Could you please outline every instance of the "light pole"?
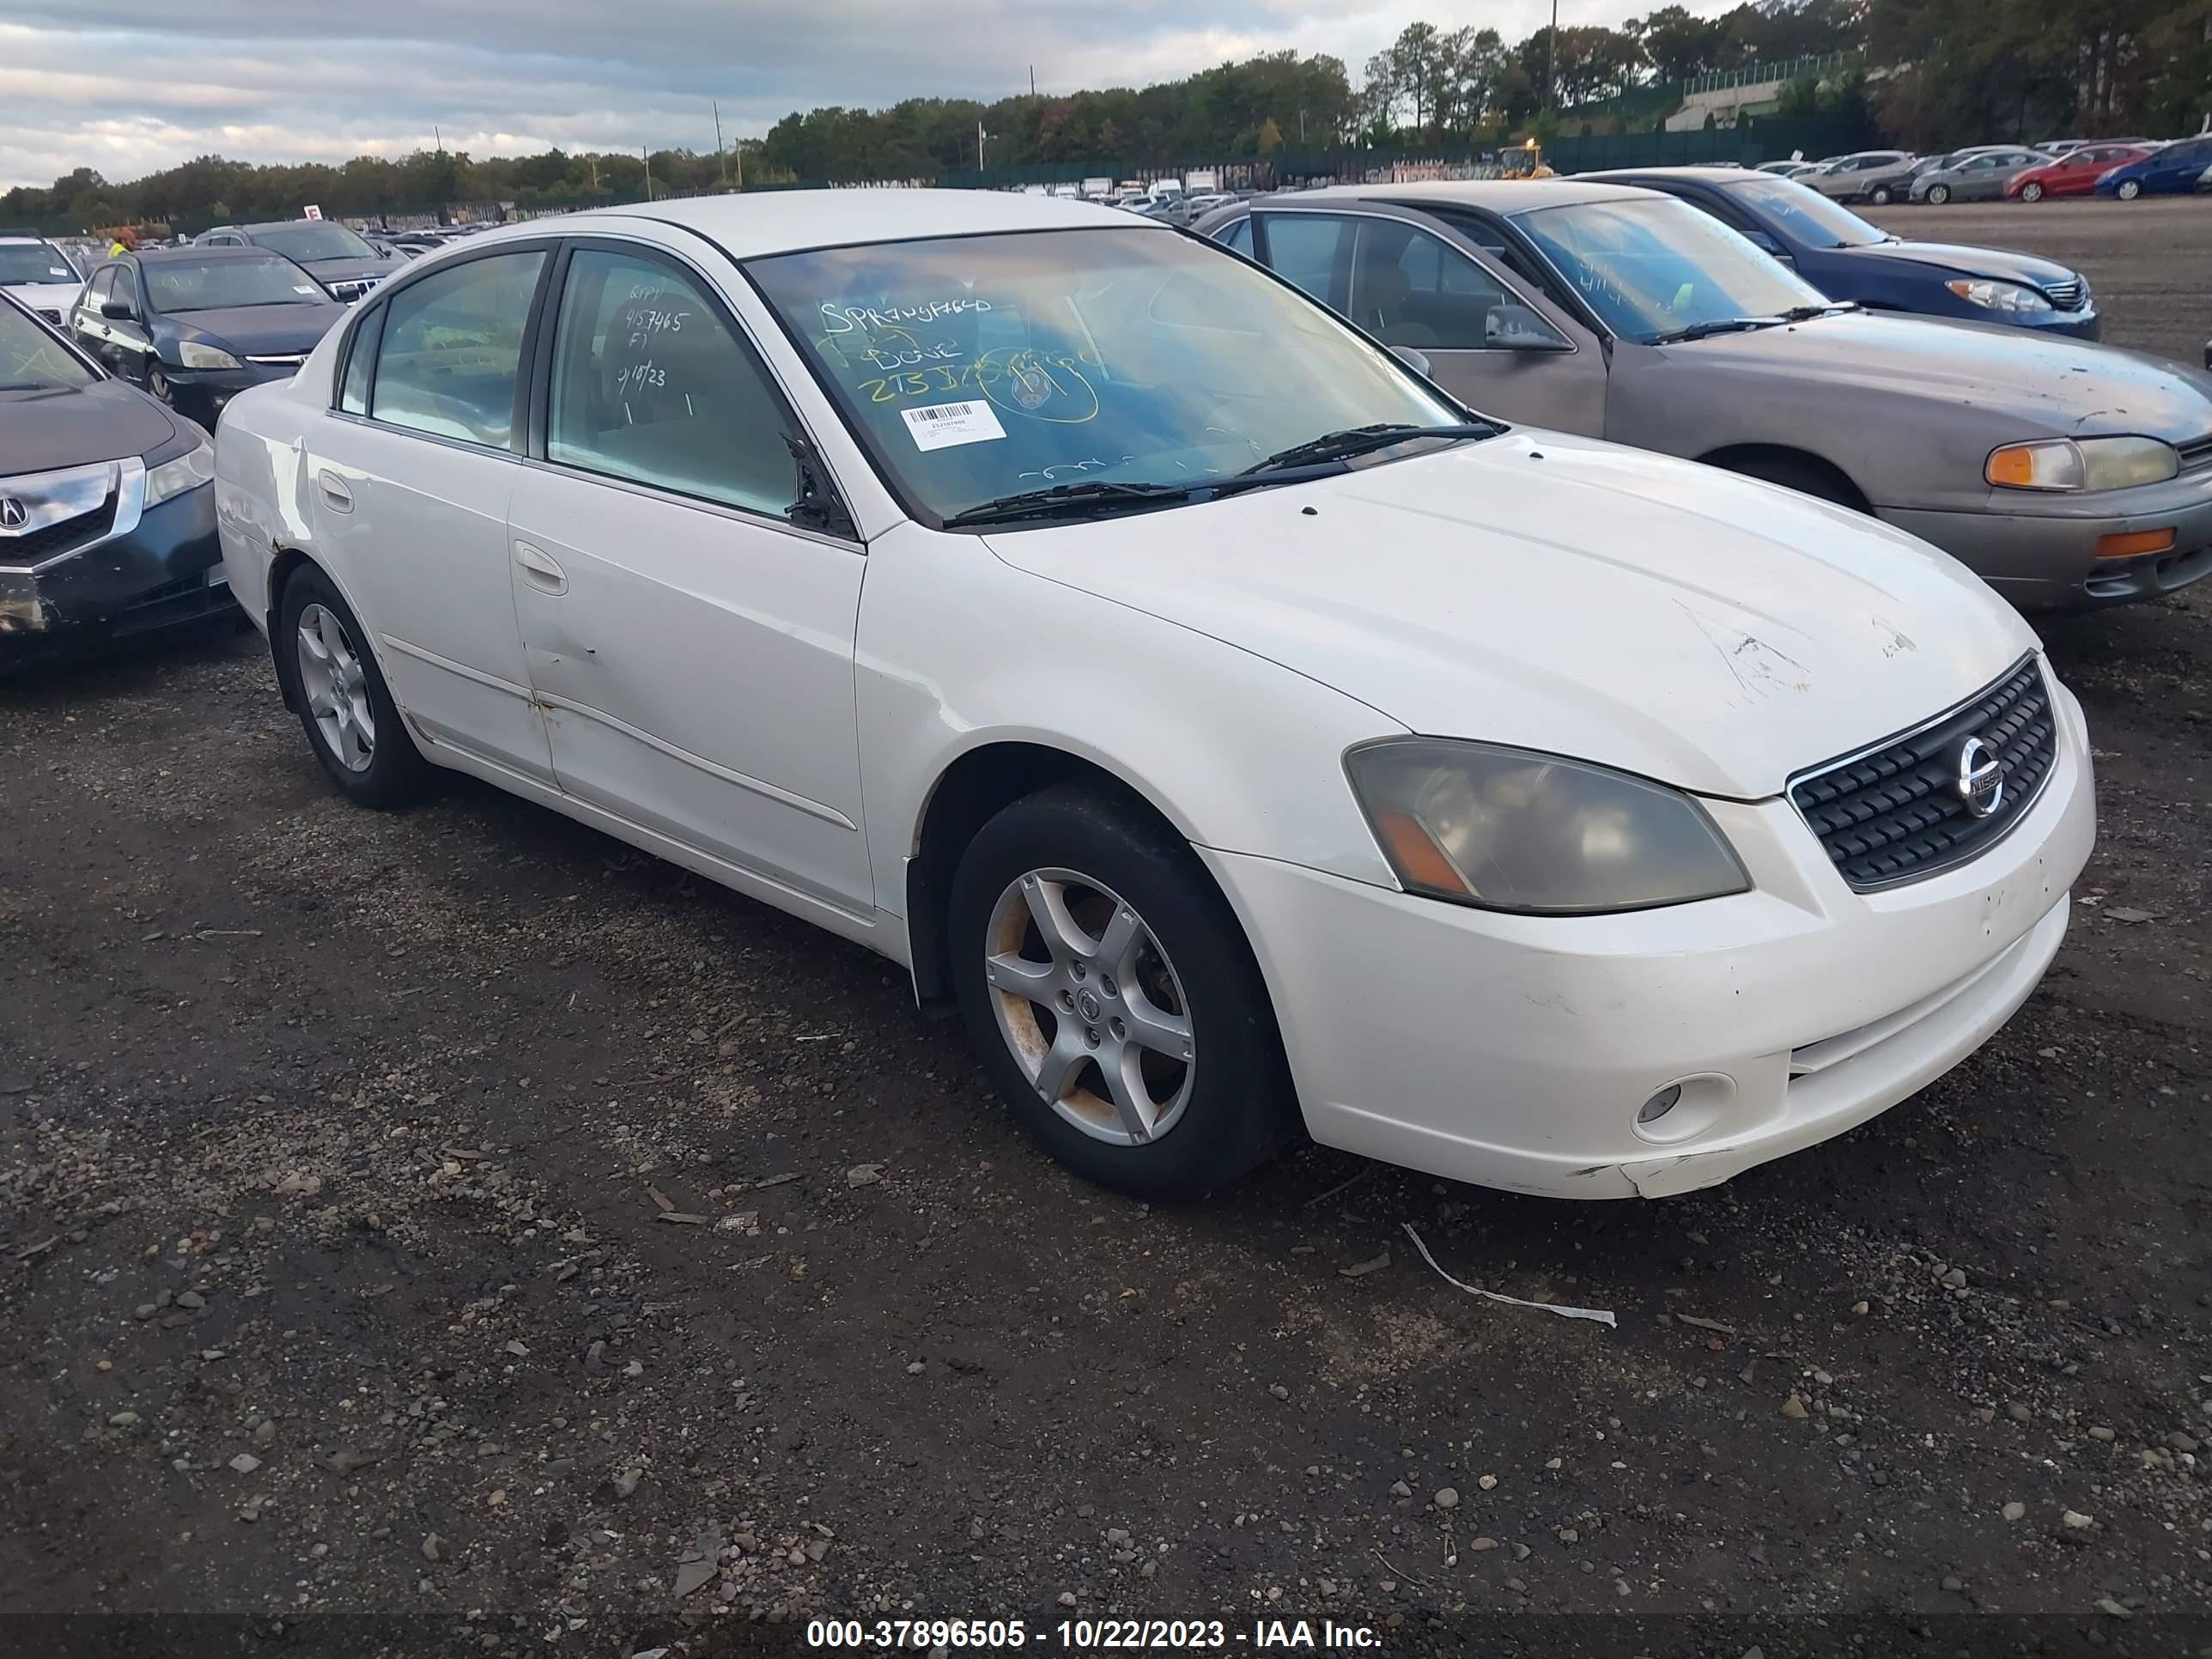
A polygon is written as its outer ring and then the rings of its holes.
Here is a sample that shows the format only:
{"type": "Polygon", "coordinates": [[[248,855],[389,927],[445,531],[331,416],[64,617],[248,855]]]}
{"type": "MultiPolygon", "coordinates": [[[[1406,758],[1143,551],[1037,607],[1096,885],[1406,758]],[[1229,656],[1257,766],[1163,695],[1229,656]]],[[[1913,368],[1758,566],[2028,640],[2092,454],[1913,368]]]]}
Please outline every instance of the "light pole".
{"type": "Polygon", "coordinates": [[[1547,59],[1545,108],[1553,108],[1556,102],[1556,65],[1558,21],[1558,0],[1553,0],[1551,24],[1547,37],[1547,59]]]}

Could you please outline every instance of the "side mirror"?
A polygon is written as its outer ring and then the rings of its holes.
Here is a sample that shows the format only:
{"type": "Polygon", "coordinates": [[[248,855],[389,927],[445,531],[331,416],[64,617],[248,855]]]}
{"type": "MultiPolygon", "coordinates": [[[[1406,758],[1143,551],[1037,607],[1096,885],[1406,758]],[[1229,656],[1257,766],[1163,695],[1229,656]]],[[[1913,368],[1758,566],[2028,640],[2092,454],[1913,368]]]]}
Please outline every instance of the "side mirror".
{"type": "Polygon", "coordinates": [[[1532,308],[1516,304],[1508,303],[1494,306],[1485,317],[1484,330],[1486,347],[1510,350],[1551,351],[1572,349],[1571,343],[1560,338],[1555,331],[1532,308]]]}
{"type": "Polygon", "coordinates": [[[136,320],[136,312],[127,301],[112,299],[101,301],[100,308],[100,313],[104,318],[115,320],[136,320]]]}
{"type": "Polygon", "coordinates": [[[1389,348],[1393,355],[1415,373],[1425,378],[1431,377],[1432,374],[1431,362],[1425,354],[1412,346],[1395,345],[1389,348]]]}

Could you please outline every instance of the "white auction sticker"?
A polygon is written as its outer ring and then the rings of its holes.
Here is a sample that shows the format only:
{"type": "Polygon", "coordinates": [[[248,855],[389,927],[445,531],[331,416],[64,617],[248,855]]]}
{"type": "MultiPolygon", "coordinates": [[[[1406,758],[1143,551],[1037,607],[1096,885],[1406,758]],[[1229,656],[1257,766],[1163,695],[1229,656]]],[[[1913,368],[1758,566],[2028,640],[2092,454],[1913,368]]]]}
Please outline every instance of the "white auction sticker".
{"type": "Polygon", "coordinates": [[[955,446],[1004,438],[1006,434],[989,403],[970,401],[911,408],[901,411],[918,448],[925,453],[955,446]]]}

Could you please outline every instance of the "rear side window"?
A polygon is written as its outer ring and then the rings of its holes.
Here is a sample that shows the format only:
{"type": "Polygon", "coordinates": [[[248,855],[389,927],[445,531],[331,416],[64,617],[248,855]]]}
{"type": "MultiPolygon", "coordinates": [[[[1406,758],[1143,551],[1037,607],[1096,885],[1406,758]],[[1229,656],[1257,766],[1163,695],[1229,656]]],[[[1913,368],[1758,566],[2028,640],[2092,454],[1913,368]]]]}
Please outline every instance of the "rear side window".
{"type": "Polygon", "coordinates": [[[1218,240],[1224,246],[1249,258],[1255,254],[1251,217],[1248,215],[1218,234],[1218,240]]]}
{"type": "Polygon", "coordinates": [[[1316,214],[1270,214],[1266,223],[1267,262],[1272,269],[1316,299],[1340,311],[1346,309],[1353,222],[1349,219],[1316,214]]]}
{"type": "Polygon", "coordinates": [[[101,268],[92,280],[88,291],[88,302],[95,310],[112,295],[113,286],[118,267],[108,265],[101,268]]]}
{"type": "Polygon", "coordinates": [[[691,276],[647,256],[586,248],[572,255],[562,293],[554,351],[545,454],[555,462],[781,518],[799,495],[798,474],[786,440],[797,428],[750,353],[691,276]]]}
{"type": "Polygon", "coordinates": [[[370,413],[380,422],[499,449],[514,449],[514,416],[522,339],[544,252],[532,250],[471,260],[406,287],[386,302],[370,413]]]}
{"type": "Polygon", "coordinates": [[[364,317],[356,329],[350,346],[338,407],[344,412],[365,416],[368,411],[368,392],[386,309],[380,306],[364,317]]]}

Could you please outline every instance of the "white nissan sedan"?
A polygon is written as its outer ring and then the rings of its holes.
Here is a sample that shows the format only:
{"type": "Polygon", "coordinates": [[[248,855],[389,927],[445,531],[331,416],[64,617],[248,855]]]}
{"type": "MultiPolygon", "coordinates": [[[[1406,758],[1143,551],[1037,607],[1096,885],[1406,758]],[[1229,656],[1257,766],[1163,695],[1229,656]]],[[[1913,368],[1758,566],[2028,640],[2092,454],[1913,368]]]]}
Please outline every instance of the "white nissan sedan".
{"type": "Polygon", "coordinates": [[[1203,1193],[1299,1136],[1464,1181],[1565,1197],[1662,1196],[1705,1186],[1863,1122],[1953,1067],[2007,1020],[2051,961],[2094,830],[2083,718],[2020,617],[1953,560],[1867,518],[1709,467],[1481,419],[1279,276],[1160,223],[1049,198],[901,190],[678,201],[495,230],[388,280],[283,383],[233,401],[217,437],[221,532],[231,589],[270,636],[282,690],[336,786],[365,806],[398,806],[446,767],[479,776],[870,947],[909,969],[922,1004],[957,1006],[1015,1115],[1084,1176],[1148,1196],[1203,1193]]]}

